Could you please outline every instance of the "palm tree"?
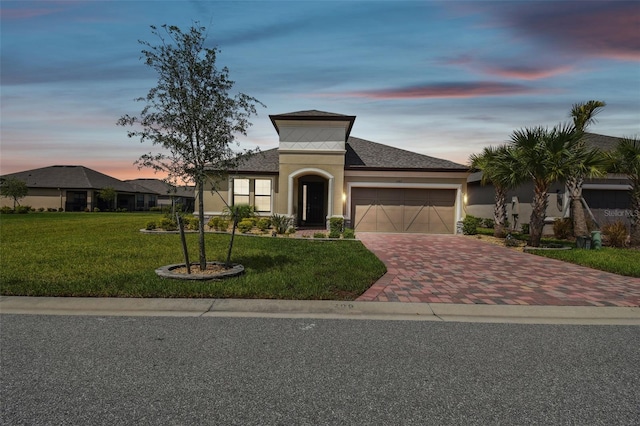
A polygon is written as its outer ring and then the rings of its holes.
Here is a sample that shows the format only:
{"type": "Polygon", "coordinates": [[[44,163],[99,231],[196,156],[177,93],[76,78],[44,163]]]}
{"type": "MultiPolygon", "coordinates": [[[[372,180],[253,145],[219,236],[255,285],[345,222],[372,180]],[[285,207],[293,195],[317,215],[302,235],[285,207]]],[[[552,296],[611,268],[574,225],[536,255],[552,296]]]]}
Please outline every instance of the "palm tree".
{"type": "Polygon", "coordinates": [[[636,137],[634,138],[625,138],[620,141],[613,152],[610,153],[611,165],[611,171],[615,173],[621,173],[627,176],[630,182],[631,186],[630,192],[631,196],[631,216],[630,245],[636,247],[640,246],[640,138],[636,137]]]}
{"type": "Polygon", "coordinates": [[[481,185],[492,183],[495,189],[494,220],[495,224],[494,229],[494,237],[502,238],[506,236],[505,226],[507,219],[507,210],[506,195],[508,190],[513,188],[519,184],[520,175],[515,172],[518,170],[517,163],[517,159],[514,157],[513,152],[507,145],[502,145],[497,147],[492,146],[484,148],[480,154],[475,154],[471,155],[469,160],[471,168],[481,170],[482,172],[481,185]]]}
{"type": "Polygon", "coordinates": [[[540,126],[514,131],[511,137],[511,145],[515,156],[518,160],[518,167],[517,172],[521,178],[527,178],[532,179],[534,186],[534,196],[530,221],[530,239],[529,244],[534,247],[539,247],[542,235],[548,201],[547,193],[551,184],[558,180],[566,178],[573,170],[576,164],[577,158],[574,154],[580,136],[573,125],[561,124],[549,130],[540,126]]]}
{"type": "MultiPolygon", "coordinates": [[[[574,236],[583,236],[588,234],[588,230],[582,203],[582,189],[584,181],[586,177],[593,177],[605,174],[606,167],[606,163],[601,155],[594,155],[589,158],[590,162],[582,164],[578,163],[573,173],[568,175],[566,181],[566,187],[570,197],[570,213],[574,229],[574,236]]],[[[604,101],[591,100],[573,105],[570,113],[575,129],[580,135],[580,143],[575,147],[577,156],[585,156],[586,152],[579,152],[586,150],[585,144],[582,138],[587,127],[596,122],[595,116],[607,105],[604,101]]]]}

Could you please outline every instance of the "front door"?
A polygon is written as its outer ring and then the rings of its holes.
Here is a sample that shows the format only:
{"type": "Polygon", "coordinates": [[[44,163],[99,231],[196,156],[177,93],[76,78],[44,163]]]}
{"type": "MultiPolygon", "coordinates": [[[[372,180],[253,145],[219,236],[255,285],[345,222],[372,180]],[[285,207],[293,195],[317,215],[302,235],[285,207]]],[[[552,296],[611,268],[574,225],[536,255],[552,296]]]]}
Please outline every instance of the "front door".
{"type": "Polygon", "coordinates": [[[303,226],[325,226],[325,181],[301,181],[299,186],[300,190],[299,197],[300,214],[299,221],[303,226]]]}

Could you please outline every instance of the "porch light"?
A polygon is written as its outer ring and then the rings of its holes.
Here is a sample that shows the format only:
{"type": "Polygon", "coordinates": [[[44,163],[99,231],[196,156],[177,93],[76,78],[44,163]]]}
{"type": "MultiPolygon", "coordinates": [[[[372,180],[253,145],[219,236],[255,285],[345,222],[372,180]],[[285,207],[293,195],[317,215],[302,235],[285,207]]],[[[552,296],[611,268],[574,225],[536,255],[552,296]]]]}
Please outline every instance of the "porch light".
{"type": "Polygon", "coordinates": [[[468,201],[468,197],[466,193],[464,193],[463,196],[463,203],[466,205],[468,201]]]}
{"type": "Polygon", "coordinates": [[[342,197],[342,202],[345,203],[346,203],[347,196],[346,193],[343,192],[342,197]]]}

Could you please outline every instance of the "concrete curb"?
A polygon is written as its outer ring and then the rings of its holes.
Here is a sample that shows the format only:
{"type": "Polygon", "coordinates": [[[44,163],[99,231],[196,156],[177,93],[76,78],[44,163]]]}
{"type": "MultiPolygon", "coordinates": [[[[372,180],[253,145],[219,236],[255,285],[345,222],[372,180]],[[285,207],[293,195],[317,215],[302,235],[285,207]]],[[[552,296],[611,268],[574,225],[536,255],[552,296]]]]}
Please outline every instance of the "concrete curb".
{"type": "Polygon", "coordinates": [[[561,324],[640,325],[640,307],[541,306],[479,305],[386,302],[328,301],[265,300],[247,299],[167,299],[111,298],[40,297],[0,296],[0,314],[72,315],[118,316],[246,317],[390,320],[466,322],[561,324]]]}

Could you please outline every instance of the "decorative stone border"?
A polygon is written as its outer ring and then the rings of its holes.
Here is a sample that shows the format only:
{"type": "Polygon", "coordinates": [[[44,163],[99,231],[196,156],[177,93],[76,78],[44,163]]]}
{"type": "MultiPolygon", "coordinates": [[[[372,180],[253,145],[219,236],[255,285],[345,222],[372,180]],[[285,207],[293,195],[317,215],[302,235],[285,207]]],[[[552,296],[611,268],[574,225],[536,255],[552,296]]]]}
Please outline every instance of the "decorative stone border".
{"type": "MultiPolygon", "coordinates": [[[[176,269],[184,267],[184,263],[180,264],[174,264],[161,267],[155,270],[156,274],[161,277],[166,278],[186,280],[217,280],[241,275],[244,271],[244,266],[240,264],[232,264],[232,268],[217,273],[207,274],[194,273],[190,274],[178,273],[172,271],[176,269]]],[[[207,265],[224,265],[224,262],[207,262],[207,265]]],[[[198,265],[198,263],[191,263],[191,265],[198,265]]]]}

